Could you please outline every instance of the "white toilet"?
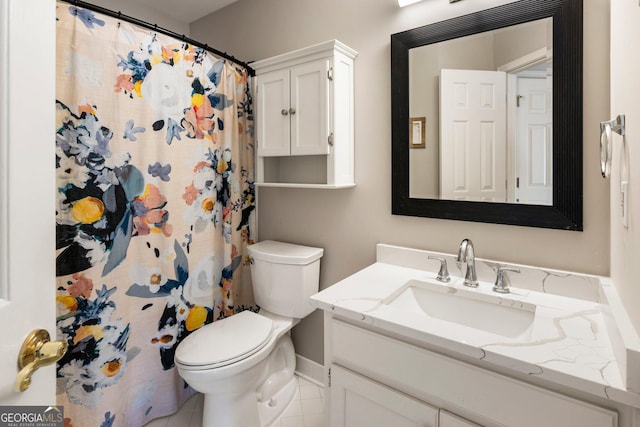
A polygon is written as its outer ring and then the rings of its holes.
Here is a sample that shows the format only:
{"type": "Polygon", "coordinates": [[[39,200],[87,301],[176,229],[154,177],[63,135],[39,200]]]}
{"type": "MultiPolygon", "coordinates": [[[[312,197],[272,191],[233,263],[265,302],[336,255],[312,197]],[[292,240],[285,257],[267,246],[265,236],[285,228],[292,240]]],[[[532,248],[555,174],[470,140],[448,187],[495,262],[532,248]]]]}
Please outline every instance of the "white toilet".
{"type": "Polygon", "coordinates": [[[264,241],[248,247],[250,257],[254,297],[260,308],[259,315],[248,310],[204,326],[191,334],[180,343],[175,354],[175,363],[181,377],[194,389],[204,394],[203,427],[262,427],[271,424],[290,402],[296,390],[294,349],[289,333],[290,329],[314,309],[310,303],[310,296],[318,292],[320,259],[323,254],[323,249],[272,241],[264,241]]]}

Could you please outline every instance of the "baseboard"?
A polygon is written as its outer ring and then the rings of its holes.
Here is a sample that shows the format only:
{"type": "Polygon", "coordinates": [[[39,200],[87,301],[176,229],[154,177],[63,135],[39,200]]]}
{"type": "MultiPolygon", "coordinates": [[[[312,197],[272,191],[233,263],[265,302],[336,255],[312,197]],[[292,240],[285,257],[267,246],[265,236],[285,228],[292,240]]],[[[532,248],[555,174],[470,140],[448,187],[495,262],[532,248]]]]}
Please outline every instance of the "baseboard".
{"type": "Polygon", "coordinates": [[[296,374],[316,384],[321,387],[324,387],[324,366],[316,362],[302,356],[296,354],[296,374]]]}

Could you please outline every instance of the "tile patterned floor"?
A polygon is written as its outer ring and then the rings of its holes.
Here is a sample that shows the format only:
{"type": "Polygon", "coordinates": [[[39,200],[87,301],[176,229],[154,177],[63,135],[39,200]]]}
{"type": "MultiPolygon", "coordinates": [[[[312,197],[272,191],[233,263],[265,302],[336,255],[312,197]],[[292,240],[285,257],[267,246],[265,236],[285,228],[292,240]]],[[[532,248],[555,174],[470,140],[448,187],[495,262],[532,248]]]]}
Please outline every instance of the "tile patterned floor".
{"type": "MultiPolygon", "coordinates": [[[[301,377],[297,376],[298,388],[292,401],[279,418],[270,427],[323,427],[324,390],[316,384],[301,377]]],[[[204,400],[202,394],[196,394],[187,401],[178,412],[170,416],[157,419],[150,422],[145,427],[202,427],[202,409],[204,400]]]]}
{"type": "Polygon", "coordinates": [[[291,402],[280,418],[273,423],[271,427],[324,427],[323,413],[324,401],[324,389],[312,382],[298,376],[298,389],[291,402]]]}

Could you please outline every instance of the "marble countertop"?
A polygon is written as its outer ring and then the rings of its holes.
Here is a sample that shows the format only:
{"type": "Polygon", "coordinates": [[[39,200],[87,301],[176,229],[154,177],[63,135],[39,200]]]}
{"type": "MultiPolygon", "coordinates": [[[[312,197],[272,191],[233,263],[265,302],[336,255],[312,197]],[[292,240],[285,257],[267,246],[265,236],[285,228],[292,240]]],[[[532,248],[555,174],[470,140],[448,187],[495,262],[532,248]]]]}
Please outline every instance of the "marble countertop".
{"type": "Polygon", "coordinates": [[[538,270],[521,265],[522,281],[512,279],[511,293],[502,295],[492,291],[493,281],[484,279],[495,278],[496,263],[479,261],[477,265],[480,285],[475,289],[464,286],[460,271],[452,271],[450,283],[436,282],[437,263],[425,262],[428,255],[439,255],[454,261],[450,255],[378,245],[377,262],[313,296],[311,300],[314,306],[355,322],[372,326],[398,336],[425,343],[430,346],[496,365],[507,371],[516,371],[640,409],[640,394],[629,389],[627,382],[626,349],[620,349],[619,331],[612,331],[612,317],[608,305],[603,303],[599,280],[568,273],[547,272],[541,277],[561,277],[565,280],[548,287],[557,289],[553,292],[543,286],[536,286],[538,270]],[[430,287],[441,286],[444,293],[453,294],[460,292],[499,305],[521,307],[535,307],[535,319],[526,334],[511,338],[429,316],[412,310],[399,309],[387,303],[411,281],[426,282],[430,287]],[[422,264],[421,268],[414,268],[416,263],[422,264]]]}

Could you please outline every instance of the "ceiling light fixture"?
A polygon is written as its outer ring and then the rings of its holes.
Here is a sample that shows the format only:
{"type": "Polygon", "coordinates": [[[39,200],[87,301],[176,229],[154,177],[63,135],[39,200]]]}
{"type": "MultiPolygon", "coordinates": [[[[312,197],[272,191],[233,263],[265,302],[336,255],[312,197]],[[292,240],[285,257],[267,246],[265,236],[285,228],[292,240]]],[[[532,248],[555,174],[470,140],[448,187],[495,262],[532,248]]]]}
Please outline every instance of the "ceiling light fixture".
{"type": "MultiPolygon", "coordinates": [[[[398,3],[399,7],[404,7],[421,1],[423,0],[398,0],[398,3]]],[[[449,3],[453,3],[461,0],[449,0],[449,3]]]]}
{"type": "Polygon", "coordinates": [[[404,7],[417,2],[421,1],[423,0],[398,0],[398,4],[400,7],[404,7]]]}

